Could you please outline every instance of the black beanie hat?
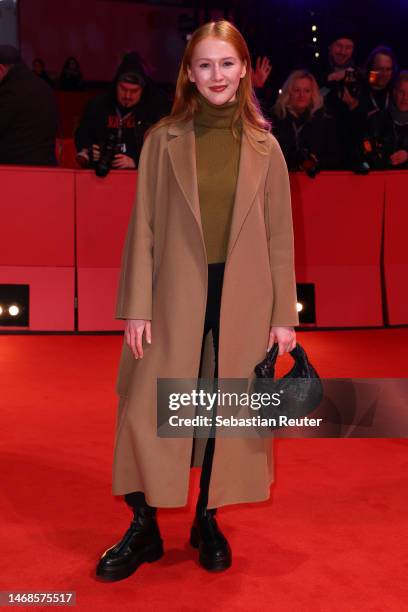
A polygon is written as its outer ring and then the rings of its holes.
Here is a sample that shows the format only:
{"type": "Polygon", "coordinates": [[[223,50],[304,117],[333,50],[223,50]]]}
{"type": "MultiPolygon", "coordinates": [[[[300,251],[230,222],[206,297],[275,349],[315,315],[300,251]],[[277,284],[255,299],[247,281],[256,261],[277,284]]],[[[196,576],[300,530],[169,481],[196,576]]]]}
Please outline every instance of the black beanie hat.
{"type": "Polygon", "coordinates": [[[146,75],[139,57],[136,52],[130,52],[125,55],[117,71],[116,75],[115,82],[119,82],[124,81],[130,83],[139,84],[143,89],[146,85],[146,75]]]}
{"type": "Polygon", "coordinates": [[[356,31],[352,23],[342,20],[336,20],[332,25],[329,31],[328,41],[330,45],[331,44],[336,41],[342,38],[351,40],[356,44],[356,31]]]}

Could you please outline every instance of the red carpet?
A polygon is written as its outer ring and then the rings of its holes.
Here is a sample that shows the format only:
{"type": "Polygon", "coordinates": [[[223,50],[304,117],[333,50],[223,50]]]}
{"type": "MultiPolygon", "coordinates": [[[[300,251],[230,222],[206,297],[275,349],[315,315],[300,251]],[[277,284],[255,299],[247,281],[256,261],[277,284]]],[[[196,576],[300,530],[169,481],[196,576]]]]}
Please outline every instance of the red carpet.
{"type": "MultiPolygon", "coordinates": [[[[233,546],[233,568],[220,575],[208,574],[197,565],[196,553],[187,543],[199,470],[193,470],[190,507],[158,511],[167,554],[159,562],[141,567],[130,579],[107,585],[94,580],[94,567],[100,554],[122,536],[132,516],[122,500],[111,495],[111,466],[116,403],[114,384],[121,340],[118,336],[0,336],[1,408],[1,552],[0,591],[77,591],[77,610],[114,611],[272,610],[300,612],[407,611],[408,458],[406,440],[381,439],[275,440],[276,480],[269,502],[223,508],[218,512],[219,522],[233,546]]],[[[329,332],[311,332],[298,335],[322,376],[406,377],[408,329],[329,332]]]]}

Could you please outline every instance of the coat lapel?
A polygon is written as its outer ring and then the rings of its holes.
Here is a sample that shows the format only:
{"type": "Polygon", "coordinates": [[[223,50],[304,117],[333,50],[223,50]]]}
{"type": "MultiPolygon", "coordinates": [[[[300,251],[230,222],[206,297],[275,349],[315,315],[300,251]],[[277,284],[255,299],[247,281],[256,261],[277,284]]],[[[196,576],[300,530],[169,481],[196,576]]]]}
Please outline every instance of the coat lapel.
{"type": "MultiPolygon", "coordinates": [[[[195,140],[193,119],[181,124],[173,124],[168,128],[169,135],[177,136],[169,141],[168,149],[171,162],[176,179],[187,201],[197,223],[204,242],[201,219],[197,178],[195,140]]],[[[228,247],[227,256],[231,253],[246,217],[252,204],[269,161],[269,156],[260,153],[253,149],[244,131],[242,138],[238,177],[228,247]]],[[[259,143],[267,138],[260,136],[259,143]]]]}
{"type": "Polygon", "coordinates": [[[195,139],[193,121],[189,120],[183,124],[172,124],[169,128],[169,134],[178,137],[172,138],[169,142],[168,149],[171,162],[176,179],[190,207],[202,234],[201,215],[200,211],[197,176],[196,162],[195,139]]]}
{"type": "MultiPolygon", "coordinates": [[[[269,156],[260,153],[253,148],[244,131],[242,138],[238,177],[231,226],[227,254],[227,258],[232,250],[235,244],[243,224],[259,188],[261,179],[264,174],[269,161],[269,156]]],[[[267,138],[260,138],[259,143],[267,138]]]]}

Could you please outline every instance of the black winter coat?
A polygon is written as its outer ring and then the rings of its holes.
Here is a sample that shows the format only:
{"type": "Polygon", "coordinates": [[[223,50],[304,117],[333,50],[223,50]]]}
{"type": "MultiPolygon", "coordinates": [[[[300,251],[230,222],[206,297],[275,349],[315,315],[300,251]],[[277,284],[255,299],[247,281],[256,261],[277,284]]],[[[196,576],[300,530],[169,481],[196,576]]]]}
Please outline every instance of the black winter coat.
{"type": "Polygon", "coordinates": [[[112,92],[98,96],[89,102],[81,119],[80,124],[75,134],[75,144],[78,152],[85,148],[90,148],[94,143],[102,147],[111,133],[117,133],[121,129],[120,144],[126,145],[123,153],[133,159],[137,168],[146,131],[164,116],[170,113],[171,105],[165,93],[149,83],[144,90],[140,102],[129,110],[131,114],[121,121],[116,109],[116,104],[113,87],[112,92]]]}
{"type": "Polygon", "coordinates": [[[339,142],[337,126],[335,121],[323,108],[316,111],[312,117],[307,112],[296,118],[289,110],[285,118],[280,119],[272,113],[272,129],[281,147],[290,171],[299,170],[302,162],[307,154],[311,153],[317,158],[320,170],[334,170],[343,168],[343,152],[339,142]]]}
{"type": "Polygon", "coordinates": [[[56,165],[55,145],[58,122],[58,112],[55,94],[48,84],[34,74],[24,63],[14,65],[0,84],[0,164],[38,165],[56,165]]]}
{"type": "Polygon", "coordinates": [[[408,169],[408,160],[404,163],[396,166],[390,164],[390,157],[395,151],[404,150],[408,152],[408,123],[402,125],[393,120],[393,118],[389,110],[384,110],[373,113],[367,121],[364,145],[366,159],[369,162],[372,169],[408,169]]]}

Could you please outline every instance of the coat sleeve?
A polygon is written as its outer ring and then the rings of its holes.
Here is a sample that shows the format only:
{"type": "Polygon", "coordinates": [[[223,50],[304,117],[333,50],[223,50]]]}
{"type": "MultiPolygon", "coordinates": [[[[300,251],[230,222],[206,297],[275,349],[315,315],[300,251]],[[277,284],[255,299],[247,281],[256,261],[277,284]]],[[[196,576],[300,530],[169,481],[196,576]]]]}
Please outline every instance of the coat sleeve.
{"type": "Polygon", "coordinates": [[[274,299],[271,320],[271,326],[297,326],[299,322],[296,306],[297,301],[294,259],[294,244],[289,177],[286,164],[281,150],[275,138],[271,136],[272,141],[271,145],[270,158],[265,191],[265,220],[267,232],[274,299]]]}
{"type": "Polygon", "coordinates": [[[153,226],[155,191],[155,166],[157,162],[151,136],[148,136],[144,144],[141,153],[138,172],[136,200],[133,207],[123,251],[116,308],[116,319],[152,319],[153,252],[154,240],[153,226]]]}

